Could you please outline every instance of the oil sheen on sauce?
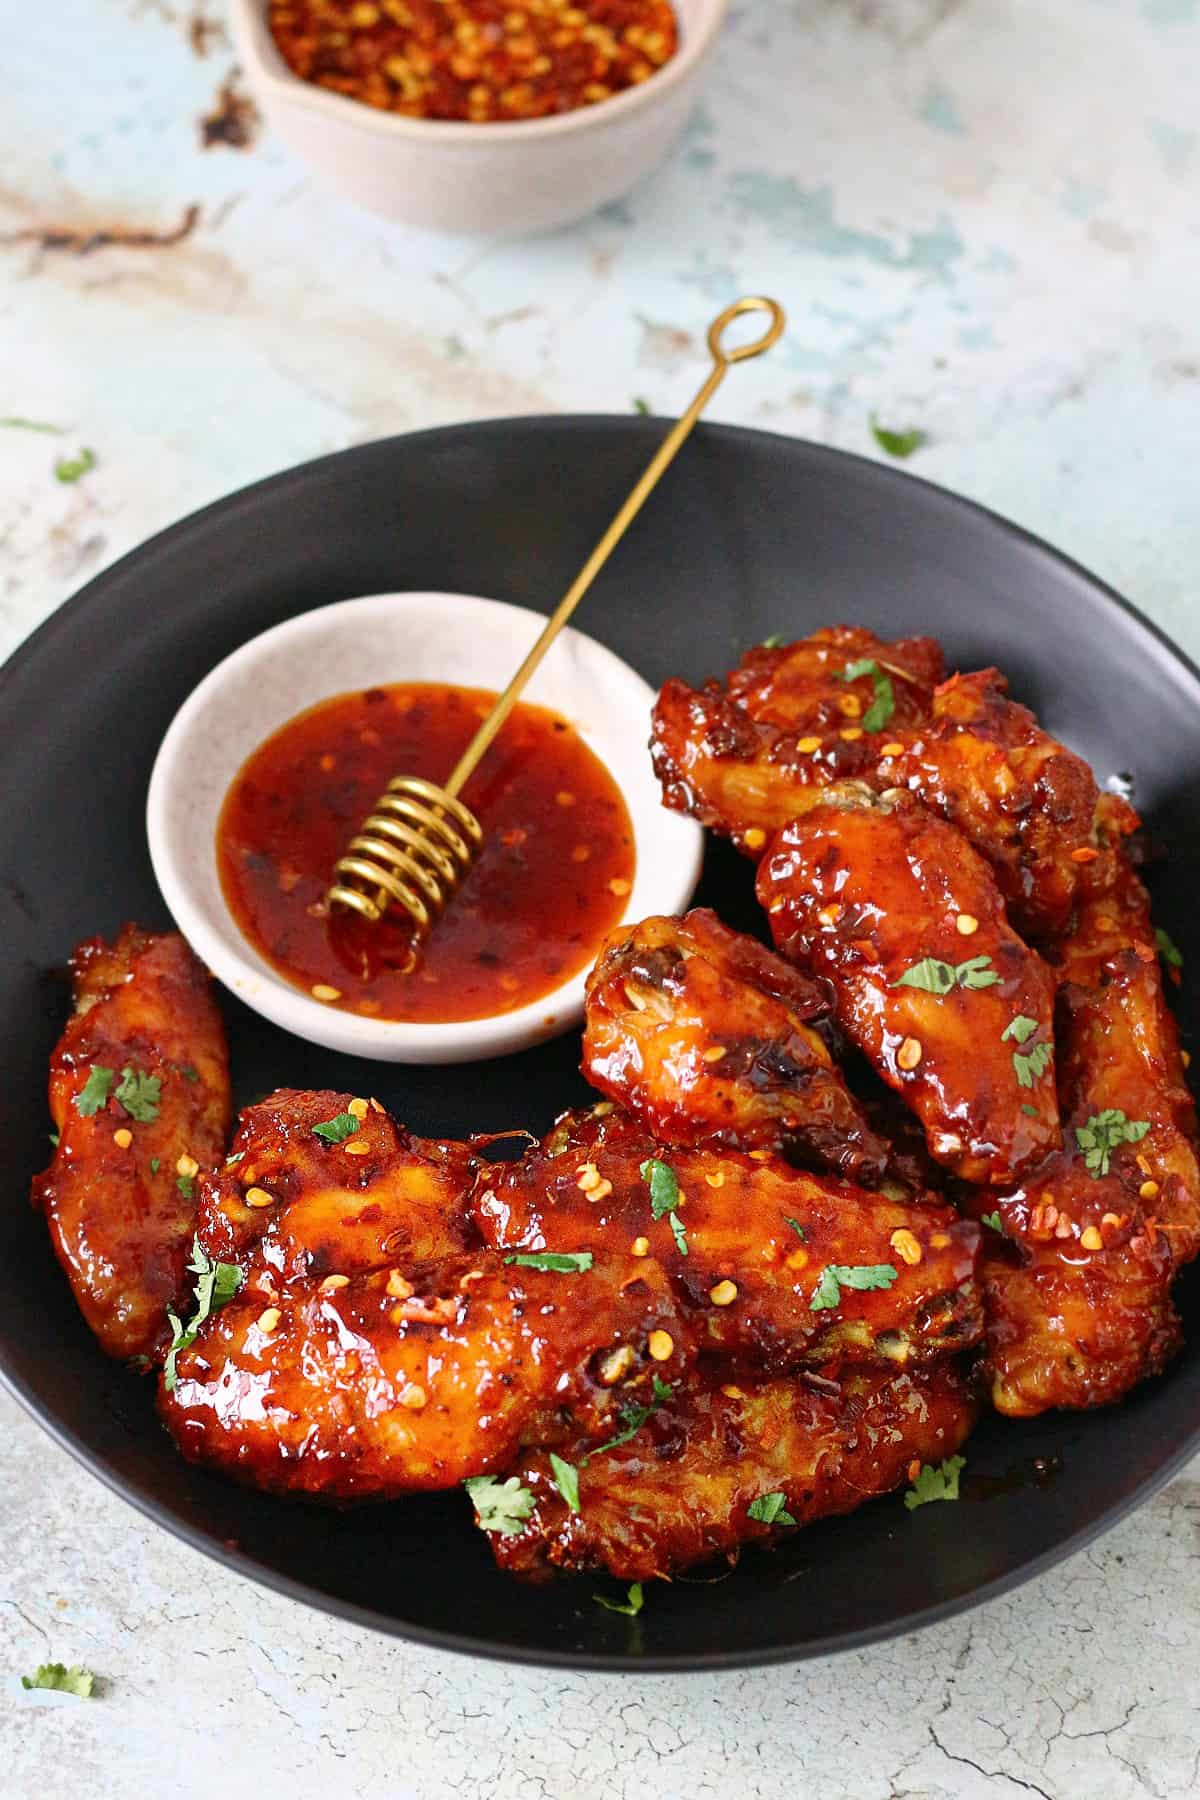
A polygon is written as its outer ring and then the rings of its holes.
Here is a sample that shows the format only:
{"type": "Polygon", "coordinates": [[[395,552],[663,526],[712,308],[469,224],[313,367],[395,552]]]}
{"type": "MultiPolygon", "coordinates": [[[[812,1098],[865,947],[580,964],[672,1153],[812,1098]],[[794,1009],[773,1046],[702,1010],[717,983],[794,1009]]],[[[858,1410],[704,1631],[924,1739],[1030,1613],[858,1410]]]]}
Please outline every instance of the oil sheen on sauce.
{"type": "Polygon", "coordinates": [[[483,827],[485,843],[416,958],[407,916],[398,906],[379,924],[327,914],[323,899],[337,859],[394,774],[445,780],[495,698],[484,690],[416,682],[342,694],[301,713],[266,740],[242,766],[224,801],[217,832],[217,863],[226,902],[245,937],[283,977],[336,1007],[386,1019],[445,1023],[494,1016],[538,1000],[591,963],[605,933],[621,920],[635,872],[634,834],[624,800],[609,772],[565,719],[542,707],[520,702],[462,793],[483,827]]]}

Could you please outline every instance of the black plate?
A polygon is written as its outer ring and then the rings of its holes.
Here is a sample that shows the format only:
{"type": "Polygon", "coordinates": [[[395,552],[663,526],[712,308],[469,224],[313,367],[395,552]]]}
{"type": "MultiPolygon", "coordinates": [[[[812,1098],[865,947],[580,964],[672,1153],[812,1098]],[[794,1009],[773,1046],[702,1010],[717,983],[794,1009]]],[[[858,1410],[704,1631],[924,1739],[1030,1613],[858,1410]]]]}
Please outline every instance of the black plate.
{"type": "MultiPolygon", "coordinates": [[[[576,1667],[701,1669],[798,1657],[865,1643],[956,1612],[1043,1569],[1148,1497],[1200,1442],[1200,1357],[1193,1342],[1168,1374],[1115,1411],[1014,1425],[987,1420],[970,1443],[963,1502],[906,1512],[897,1496],[809,1530],[774,1555],[750,1552],[729,1578],[654,1586],[636,1622],[596,1607],[597,1578],[528,1589],[497,1573],[460,1494],[333,1514],[248,1493],[185,1466],[154,1419],[148,1387],[98,1354],[27,1201],[28,1177],[46,1161],[45,1064],[65,1011],[59,968],[75,941],[131,919],[167,923],[146,855],[142,813],[151,760],[173,711],[216,661],[264,627],[325,602],[388,589],[437,588],[482,593],[544,610],[561,592],[645,461],[662,428],[649,420],[543,418],[435,431],[357,448],[266,481],[175,526],[98,578],[19,650],[0,678],[0,1100],[5,1149],[0,1228],[0,1363],[12,1389],[56,1438],[125,1498],[196,1546],[277,1589],[351,1619],[449,1649],[576,1667]]],[[[586,602],[581,624],[656,681],[719,672],[762,636],[851,620],[881,632],[928,631],[942,638],[953,664],[1004,666],[1016,690],[1105,777],[1127,771],[1152,826],[1171,848],[1170,869],[1157,877],[1159,913],[1194,968],[1200,964],[1200,839],[1193,829],[1200,786],[1200,676],[1147,622],[1080,570],[994,516],[898,472],[780,436],[703,427],[586,602]]],[[[228,1000],[236,1092],[242,1101],[280,1083],[372,1091],[416,1129],[450,1135],[522,1123],[538,1131],[582,1093],[575,1037],[479,1069],[415,1070],[354,1062],[290,1038],[228,1000]]],[[[754,921],[746,864],[713,845],[700,895],[734,924],[754,921]]],[[[1200,1289],[1184,1287],[1183,1311],[1200,1343],[1200,1289]]]]}

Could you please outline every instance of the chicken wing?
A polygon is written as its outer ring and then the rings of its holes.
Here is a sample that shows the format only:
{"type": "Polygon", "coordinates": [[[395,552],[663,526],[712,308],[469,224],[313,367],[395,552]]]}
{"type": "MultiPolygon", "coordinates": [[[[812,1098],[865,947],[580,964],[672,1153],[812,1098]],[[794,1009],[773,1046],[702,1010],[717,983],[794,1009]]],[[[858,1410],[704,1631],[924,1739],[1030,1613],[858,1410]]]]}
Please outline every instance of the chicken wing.
{"type": "Polygon", "coordinates": [[[732,837],[747,853],[758,855],[770,835],[816,803],[821,787],[855,778],[879,791],[902,786],[964,833],[992,865],[1017,928],[1036,937],[1060,930],[1068,917],[1083,870],[1138,824],[1128,803],[1100,792],[1086,763],[1043,730],[1029,711],[1008,698],[1004,678],[994,669],[954,677],[934,689],[942,669],[929,639],[835,647],[825,633],[778,651],[753,650],[725,682],[694,690],[676,680],[664,684],[653,714],[652,755],[667,804],[732,837]]]}
{"type": "Polygon", "coordinates": [[[622,1581],[644,1581],[738,1549],[742,1543],[777,1541],[792,1526],[849,1511],[911,1479],[914,1464],[940,1462],[956,1452],[973,1425],[977,1409],[967,1384],[950,1364],[901,1374],[846,1366],[835,1381],[821,1376],[753,1383],[696,1383],[671,1394],[626,1442],[600,1453],[586,1441],[563,1447],[562,1455],[578,1469],[578,1508],[569,1508],[544,1451],[519,1459],[514,1471],[533,1501],[524,1523],[488,1534],[499,1566],[526,1575],[602,1567],[622,1581]]]}
{"type": "Polygon", "coordinates": [[[885,1168],[887,1149],[872,1131],[819,1034],[806,1022],[828,1012],[828,991],[752,940],[725,927],[712,912],[696,909],[681,920],[657,917],[611,934],[588,980],[583,1047],[583,1072],[595,1088],[620,1103],[662,1143],[685,1146],[714,1145],[802,1154],[873,1186],[885,1168]]]}
{"type": "Polygon", "coordinates": [[[50,1109],[59,1137],[52,1164],[33,1184],[33,1202],[45,1213],[52,1241],[85,1319],[109,1356],[128,1358],[158,1354],[168,1333],[165,1308],[178,1302],[194,1228],[196,1171],[212,1165],[223,1152],[230,1105],[225,1038],[206,972],[178,935],[155,936],[128,925],[111,946],[98,938],[81,946],[72,959],[76,1006],[50,1063],[50,1109]]]}
{"type": "Polygon", "coordinates": [[[1059,1085],[1067,1138],[1062,1152],[1035,1170],[1021,1187],[1001,1198],[987,1197],[1009,1243],[989,1242],[984,1264],[987,1317],[987,1363],[994,1403],[1000,1412],[1023,1417],[1056,1407],[1086,1407],[1116,1401],[1137,1382],[1160,1371],[1181,1342],[1169,1286],[1178,1267],[1195,1255],[1200,1239],[1200,1193],[1192,1102],[1184,1083],[1175,1025],[1164,999],[1145,889],[1124,863],[1112,892],[1082,904],[1075,928],[1059,943],[1059,1085]]]}
{"type": "Polygon", "coordinates": [[[766,1159],[763,1152],[665,1150],[619,1113],[578,1117],[519,1161],[488,1170],[472,1203],[484,1241],[499,1250],[625,1257],[631,1271],[656,1263],[665,1271],[699,1348],[773,1373],[842,1356],[894,1365],[926,1360],[976,1342],[982,1326],[974,1272],[979,1228],[944,1207],[907,1205],[766,1159]]]}
{"type": "Polygon", "coordinates": [[[1060,1144],[1053,1070],[1053,981],[1044,963],[1010,929],[998,888],[986,863],[956,831],[901,792],[878,798],[861,785],[841,784],[824,792],[821,804],[779,832],[759,867],[757,890],[781,952],[832,983],[837,1023],[920,1118],[932,1156],[965,1179],[1002,1186],[1060,1144]]]}

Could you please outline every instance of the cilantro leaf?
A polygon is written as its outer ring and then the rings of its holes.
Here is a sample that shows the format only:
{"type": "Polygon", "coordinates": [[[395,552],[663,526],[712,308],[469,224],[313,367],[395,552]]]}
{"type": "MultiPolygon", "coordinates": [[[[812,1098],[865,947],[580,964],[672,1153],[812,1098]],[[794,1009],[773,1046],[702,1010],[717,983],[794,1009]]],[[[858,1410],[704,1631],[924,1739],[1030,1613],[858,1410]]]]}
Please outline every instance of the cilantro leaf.
{"type": "Polygon", "coordinates": [[[890,1264],[856,1266],[840,1265],[827,1265],[822,1272],[810,1303],[810,1310],[821,1310],[836,1307],[840,1302],[842,1288],[859,1291],[883,1290],[888,1288],[898,1277],[898,1270],[890,1264]]]}
{"type": "Polygon", "coordinates": [[[786,1510],[787,1496],[782,1492],[773,1492],[758,1497],[748,1507],[748,1518],[767,1524],[796,1525],[796,1519],[786,1510]]]}
{"type": "Polygon", "coordinates": [[[674,1171],[667,1163],[655,1158],[649,1158],[640,1165],[640,1174],[649,1187],[652,1216],[656,1221],[679,1206],[681,1197],[679,1183],[674,1171]]]}
{"type": "Polygon", "coordinates": [[[191,1200],[195,1195],[195,1177],[190,1175],[176,1174],[176,1186],[181,1195],[186,1199],[191,1200]]]}
{"type": "Polygon", "coordinates": [[[96,453],[85,446],[75,458],[61,457],[56,461],[54,470],[57,480],[61,483],[68,484],[76,482],[93,469],[97,463],[96,453]]]}
{"type": "Polygon", "coordinates": [[[684,1224],[676,1212],[670,1212],[668,1220],[678,1253],[685,1257],[689,1256],[689,1247],[684,1224]]]}
{"type": "Polygon", "coordinates": [[[586,1462],[595,1456],[621,1446],[632,1439],[642,1426],[673,1393],[673,1385],[663,1381],[656,1373],[653,1378],[652,1401],[647,1404],[628,1403],[617,1412],[623,1429],[616,1435],[590,1452],[582,1461],[586,1462]]]}
{"type": "Polygon", "coordinates": [[[568,1253],[535,1252],[531,1253],[514,1253],[505,1256],[504,1262],[532,1268],[546,1272],[568,1273],[589,1271],[593,1267],[594,1257],[592,1252],[568,1253]]]}
{"type": "Polygon", "coordinates": [[[1111,1152],[1121,1144],[1132,1144],[1142,1141],[1149,1129],[1149,1121],[1129,1121],[1122,1109],[1106,1109],[1089,1117],[1084,1127],[1076,1127],[1076,1137],[1079,1148],[1085,1152],[1085,1166],[1095,1179],[1109,1174],[1111,1152]]]}
{"type": "Polygon", "coordinates": [[[579,1469],[551,1451],[549,1458],[558,1491],[572,1513],[577,1513],[581,1511],[579,1495],[579,1469]]]}
{"type": "Polygon", "coordinates": [[[244,1150],[228,1156],[225,1160],[225,1167],[231,1167],[236,1165],[243,1160],[245,1154],[244,1150]]]}
{"type": "Polygon", "coordinates": [[[1184,965],[1184,958],[1167,931],[1162,927],[1155,929],[1155,940],[1158,951],[1163,960],[1171,967],[1175,969],[1181,969],[1184,965]]]}
{"type": "Polygon", "coordinates": [[[485,1475],[466,1479],[463,1484],[473,1503],[480,1528],[503,1536],[518,1535],[533,1509],[535,1496],[514,1475],[504,1480],[485,1475]]]}
{"type": "Polygon", "coordinates": [[[876,443],[886,454],[901,460],[906,459],[927,442],[927,433],[916,427],[901,431],[888,428],[879,423],[873,412],[870,416],[870,428],[876,443]]]}
{"type": "Polygon", "coordinates": [[[805,1229],[795,1218],[784,1215],[785,1223],[795,1232],[802,1242],[807,1241],[807,1234],[805,1229]]]}
{"type": "Polygon", "coordinates": [[[355,1115],[349,1112],[343,1112],[331,1119],[312,1126],[313,1133],[331,1145],[339,1144],[357,1133],[361,1123],[355,1115]]]}
{"type": "Polygon", "coordinates": [[[50,1143],[54,1149],[58,1149],[61,1140],[60,1132],[53,1130],[48,1133],[50,1143]]]}
{"type": "Polygon", "coordinates": [[[161,1158],[155,1156],[150,1159],[149,1167],[152,1175],[156,1175],[161,1165],[161,1158]]]}
{"type": "Polygon", "coordinates": [[[39,1665],[33,1677],[21,1676],[22,1687],[27,1690],[41,1689],[65,1692],[83,1698],[92,1697],[95,1677],[91,1671],[79,1665],[66,1666],[60,1662],[39,1665]]]}
{"type": "MultiPolygon", "coordinates": [[[[201,1244],[198,1235],[193,1238],[192,1256],[187,1268],[197,1276],[194,1292],[195,1310],[186,1329],[171,1307],[167,1307],[167,1316],[172,1328],[172,1341],[164,1366],[164,1385],[167,1392],[174,1392],[177,1383],[176,1356],[194,1341],[203,1322],[236,1294],[242,1284],[243,1272],[237,1265],[212,1260],[201,1244]]],[[[179,1177],[181,1187],[185,1178],[179,1177]]]]}
{"type": "Polygon", "coordinates": [[[193,1065],[190,1064],[181,1066],[180,1072],[184,1078],[190,1083],[198,1082],[200,1078],[197,1070],[193,1065]]]}
{"type": "Polygon", "coordinates": [[[997,1209],[990,1213],[981,1215],[980,1223],[998,1233],[1003,1233],[1002,1221],[997,1209]]]}
{"type": "Polygon", "coordinates": [[[145,1123],[151,1122],[158,1117],[162,1083],[160,1078],[151,1076],[131,1066],[126,1066],[122,1072],[122,1078],[115,1090],[115,1098],[135,1121],[145,1123]]]}
{"type": "Polygon", "coordinates": [[[991,966],[991,955],[981,954],[956,965],[931,957],[926,957],[910,966],[890,985],[895,988],[908,987],[942,996],[952,991],[956,986],[971,990],[985,989],[998,983],[1002,977],[991,966]]]}
{"type": "Polygon", "coordinates": [[[1023,1045],[1038,1028],[1038,1021],[1023,1015],[1018,1014],[1012,1020],[1001,1035],[1001,1041],[1013,1040],[1019,1045],[1023,1045]]]}
{"type": "Polygon", "coordinates": [[[775,633],[763,639],[757,647],[761,648],[772,649],[780,647],[784,640],[780,634],[775,633]]]}
{"type": "Polygon", "coordinates": [[[959,1499],[959,1478],[966,1461],[962,1455],[954,1455],[938,1465],[923,1465],[905,1496],[905,1508],[910,1510],[933,1501],[959,1499]]]}
{"type": "Polygon", "coordinates": [[[1019,1087],[1032,1088],[1035,1080],[1042,1075],[1052,1059],[1054,1047],[1048,1041],[1033,1046],[1027,1055],[1016,1052],[1011,1056],[1019,1087]]]}
{"type": "Polygon", "coordinates": [[[875,659],[863,658],[852,662],[837,674],[837,678],[845,682],[850,682],[865,676],[871,676],[875,698],[862,719],[862,729],[868,732],[878,732],[891,720],[895,705],[894,690],[890,677],[881,671],[875,659]]]}
{"type": "Polygon", "coordinates": [[[627,1591],[627,1599],[625,1603],[615,1602],[599,1594],[594,1594],[593,1598],[596,1603],[607,1610],[616,1613],[636,1617],[643,1608],[643,1587],[639,1581],[630,1585],[627,1591]]]}
{"type": "Polygon", "coordinates": [[[37,421],[19,416],[7,416],[0,419],[0,428],[7,429],[16,429],[53,435],[63,435],[63,428],[54,424],[37,421]]]}
{"type": "Polygon", "coordinates": [[[634,396],[632,402],[633,410],[641,415],[649,415],[652,411],[649,403],[643,396],[634,396]]]}
{"type": "Polygon", "coordinates": [[[1040,1118],[1040,1114],[1038,1108],[1028,1103],[1022,1103],[1020,1109],[1022,1113],[1034,1118],[1040,1118]]]}
{"type": "Polygon", "coordinates": [[[116,1077],[113,1069],[97,1064],[92,1066],[84,1087],[75,1097],[74,1104],[78,1113],[83,1116],[91,1116],[103,1110],[109,1099],[116,1077]]]}

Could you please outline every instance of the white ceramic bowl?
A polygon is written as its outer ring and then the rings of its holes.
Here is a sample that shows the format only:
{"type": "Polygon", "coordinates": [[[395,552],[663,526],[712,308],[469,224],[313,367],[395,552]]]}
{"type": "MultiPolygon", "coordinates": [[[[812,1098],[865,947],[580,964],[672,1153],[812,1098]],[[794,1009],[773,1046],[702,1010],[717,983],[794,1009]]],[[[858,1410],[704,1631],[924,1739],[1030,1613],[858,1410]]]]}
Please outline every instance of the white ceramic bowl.
{"type": "MultiPolygon", "coordinates": [[[[250,640],[215,667],[186,700],[170,725],[152,769],[146,825],[154,871],[171,913],[199,956],[242,1001],[284,1029],[338,1051],[391,1062],[445,1063],[499,1056],[554,1036],[580,1021],[586,971],[529,1005],[493,1018],[444,1024],[379,1020],[331,1008],[285,981],[240,933],[223,898],[215,855],[216,828],[225,793],[245,760],[265,738],[311,704],[342,692],[399,681],[444,681],[500,690],[546,623],[542,615],[498,601],[439,593],[399,593],[350,600],[305,613],[250,640]]],[[[553,645],[524,696],[566,716],[615,778],[628,807],[635,834],[636,868],[624,918],[682,911],[699,877],[704,835],[694,821],[664,810],[646,748],[654,691],[635,671],[597,641],[568,628],[553,645]]]]}
{"type": "Polygon", "coordinates": [[[600,103],[543,119],[500,123],[419,120],[381,111],[297,78],[280,56],[266,23],[266,0],[231,0],[231,17],[237,49],[250,84],[273,130],[330,187],[370,211],[429,229],[452,233],[518,236],[560,227],[623,195],[662,161],[684,128],[726,11],[727,0],[675,0],[681,39],[675,56],[646,82],[600,103]]]}

